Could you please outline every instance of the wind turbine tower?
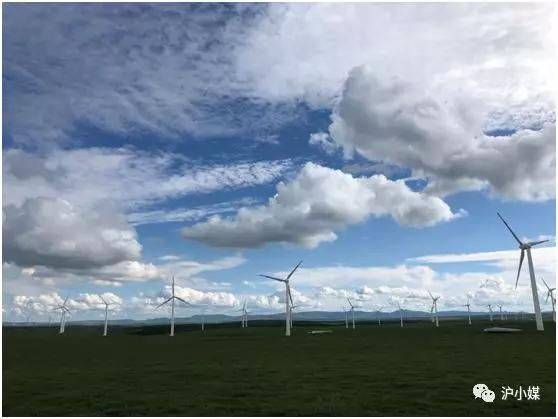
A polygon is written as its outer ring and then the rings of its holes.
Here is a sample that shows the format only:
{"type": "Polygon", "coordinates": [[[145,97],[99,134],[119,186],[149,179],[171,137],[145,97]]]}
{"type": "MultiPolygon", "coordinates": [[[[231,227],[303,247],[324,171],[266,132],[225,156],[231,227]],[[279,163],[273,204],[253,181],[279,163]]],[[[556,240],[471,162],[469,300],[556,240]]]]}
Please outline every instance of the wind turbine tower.
{"type": "Polygon", "coordinates": [[[353,305],[350,299],[348,297],[347,300],[349,302],[351,309],[350,307],[350,311],[352,315],[352,325],[353,331],[355,328],[355,320],[354,309],[357,308],[361,308],[361,306],[357,306],[353,305]]]}
{"type": "Polygon", "coordinates": [[[107,336],[108,328],[108,309],[110,304],[101,296],[100,297],[103,302],[105,306],[104,328],[103,335],[103,336],[107,336]]]}
{"type": "Polygon", "coordinates": [[[556,302],[555,293],[556,288],[552,288],[541,278],[548,291],[547,294],[545,302],[548,302],[549,297],[551,300],[552,307],[553,321],[556,322],[556,317],[555,306],[556,302]]]}
{"type": "Polygon", "coordinates": [[[468,298],[467,302],[468,303],[463,306],[466,307],[467,307],[468,315],[468,324],[470,325],[472,324],[471,320],[470,303],[468,298]]]}
{"type": "Polygon", "coordinates": [[[292,298],[290,291],[290,285],[289,281],[291,277],[301,264],[302,262],[301,260],[295,267],[287,276],[285,279],[283,279],[267,275],[260,274],[260,276],[277,281],[285,283],[285,304],[286,326],[286,333],[285,331],[286,336],[290,336],[291,332],[290,307],[290,302],[292,298]]]}
{"type": "Polygon", "coordinates": [[[499,309],[500,316],[500,320],[503,321],[504,319],[504,315],[502,309],[502,305],[498,305],[499,309]]]}
{"type": "Polygon", "coordinates": [[[71,314],[69,310],[66,306],[66,305],[68,298],[67,296],[66,298],[63,303],[63,304],[53,309],[53,311],[57,310],[61,310],[61,314],[60,325],[59,334],[63,334],[65,332],[66,314],[71,314]]]}
{"type": "Polygon", "coordinates": [[[439,327],[439,320],[438,315],[437,302],[440,297],[441,296],[436,297],[432,297],[434,296],[429,292],[428,292],[433,302],[433,304],[432,306],[434,311],[435,325],[437,327],[439,327]]]}
{"type": "Polygon", "coordinates": [[[499,213],[497,213],[499,217],[508,229],[514,238],[518,243],[521,250],[520,260],[515,289],[517,286],[525,253],[527,253],[533,300],[535,313],[536,327],[538,331],[544,331],[544,327],[542,319],[535,275],[534,267],[531,252],[532,247],[548,241],[549,240],[543,240],[531,242],[522,242],[499,213]]]}
{"type": "Polygon", "coordinates": [[[493,315],[492,306],[493,305],[489,304],[487,306],[489,310],[489,316],[490,322],[493,322],[493,315]]]}
{"type": "Polygon", "coordinates": [[[172,337],[174,336],[175,316],[175,300],[177,300],[182,302],[185,304],[190,305],[192,305],[181,298],[176,296],[175,293],[175,279],[173,275],[172,280],[172,292],[171,297],[170,297],[162,303],[157,306],[156,309],[168,303],[169,302],[171,302],[171,321],[170,336],[172,337]]]}
{"type": "Polygon", "coordinates": [[[400,303],[397,303],[399,309],[400,319],[400,325],[402,329],[404,326],[403,317],[403,313],[402,309],[400,305],[400,303]]]}
{"type": "Polygon", "coordinates": [[[348,312],[345,308],[344,306],[342,307],[345,315],[345,323],[347,330],[348,328],[348,312]]]}

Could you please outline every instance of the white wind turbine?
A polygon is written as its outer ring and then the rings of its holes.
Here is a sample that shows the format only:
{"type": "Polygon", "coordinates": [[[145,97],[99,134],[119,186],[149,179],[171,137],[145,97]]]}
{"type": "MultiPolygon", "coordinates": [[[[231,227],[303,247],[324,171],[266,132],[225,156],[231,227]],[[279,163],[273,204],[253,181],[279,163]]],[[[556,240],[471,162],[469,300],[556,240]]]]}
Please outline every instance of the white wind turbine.
{"type": "Polygon", "coordinates": [[[399,308],[400,320],[400,327],[402,328],[404,327],[403,316],[403,312],[401,306],[399,302],[397,302],[398,310],[399,308]]]}
{"type": "Polygon", "coordinates": [[[538,331],[544,331],[544,329],[540,307],[537,288],[533,263],[531,252],[532,247],[548,241],[549,240],[543,240],[531,242],[522,242],[502,217],[499,213],[497,213],[499,217],[508,229],[518,243],[521,250],[520,260],[515,287],[517,289],[518,282],[525,253],[527,254],[531,283],[531,287],[533,299],[535,313],[536,327],[538,331]]]}
{"type": "Polygon", "coordinates": [[[204,331],[205,329],[205,312],[206,308],[204,307],[203,306],[201,313],[201,330],[204,331]]]}
{"type": "Polygon", "coordinates": [[[290,307],[290,302],[292,299],[289,281],[291,277],[301,264],[302,262],[301,260],[295,267],[288,275],[285,279],[283,279],[267,275],[260,274],[260,276],[277,281],[285,283],[285,303],[286,325],[286,336],[290,336],[291,332],[290,307]]]}
{"type": "Polygon", "coordinates": [[[487,304],[487,306],[489,310],[489,316],[490,322],[493,322],[493,315],[492,306],[491,304],[487,304]]]}
{"type": "Polygon", "coordinates": [[[53,309],[53,311],[60,310],[61,310],[61,316],[59,334],[63,334],[65,332],[66,314],[66,313],[71,314],[69,310],[66,306],[67,301],[69,297],[66,297],[62,305],[59,306],[53,309]]]}
{"type": "Polygon", "coordinates": [[[470,325],[472,324],[471,320],[470,303],[468,298],[467,302],[468,303],[463,306],[466,307],[467,307],[468,315],[468,324],[470,325]]]}
{"type": "Polygon", "coordinates": [[[300,307],[300,305],[293,305],[291,302],[290,311],[290,316],[291,328],[293,328],[293,310],[300,307]]]}
{"type": "Polygon", "coordinates": [[[104,328],[103,332],[103,336],[107,336],[108,328],[108,309],[110,305],[101,295],[100,297],[103,302],[105,306],[104,328]]]}
{"type": "Polygon", "coordinates": [[[557,288],[550,288],[548,284],[545,282],[543,278],[541,278],[548,291],[547,293],[545,302],[548,302],[548,298],[552,299],[551,300],[553,317],[553,321],[556,322],[556,316],[555,307],[556,299],[554,294],[556,289],[557,288]]]}
{"type": "Polygon", "coordinates": [[[504,315],[502,309],[502,305],[498,305],[499,309],[500,316],[500,320],[503,321],[504,319],[504,315]]]}
{"type": "Polygon", "coordinates": [[[350,299],[348,297],[347,300],[349,302],[351,309],[350,307],[350,311],[352,315],[352,328],[355,329],[355,320],[354,309],[356,308],[360,308],[363,306],[357,306],[353,305],[350,299]]]}
{"type": "Polygon", "coordinates": [[[246,308],[247,302],[246,300],[245,300],[242,308],[241,308],[236,311],[240,311],[242,312],[241,323],[241,328],[249,327],[248,326],[248,317],[246,308]]]}
{"type": "Polygon", "coordinates": [[[181,298],[176,296],[175,293],[175,279],[173,274],[172,279],[172,292],[171,297],[170,297],[162,303],[158,305],[155,309],[157,309],[162,306],[168,303],[169,302],[171,302],[171,321],[170,336],[172,337],[174,336],[174,332],[175,318],[174,319],[175,311],[175,300],[177,300],[182,302],[185,304],[190,305],[192,305],[181,298]]]}
{"type": "Polygon", "coordinates": [[[382,309],[383,309],[383,306],[380,306],[377,310],[377,317],[378,325],[381,326],[381,318],[380,314],[382,309]]]}
{"type": "Polygon", "coordinates": [[[434,316],[435,322],[435,326],[439,328],[438,310],[437,306],[437,302],[440,297],[441,296],[435,297],[432,295],[429,290],[428,293],[430,296],[433,302],[433,306],[432,304],[434,316]]]}
{"type": "Polygon", "coordinates": [[[344,306],[342,308],[344,312],[345,316],[345,323],[347,330],[348,328],[348,312],[344,306]]]}

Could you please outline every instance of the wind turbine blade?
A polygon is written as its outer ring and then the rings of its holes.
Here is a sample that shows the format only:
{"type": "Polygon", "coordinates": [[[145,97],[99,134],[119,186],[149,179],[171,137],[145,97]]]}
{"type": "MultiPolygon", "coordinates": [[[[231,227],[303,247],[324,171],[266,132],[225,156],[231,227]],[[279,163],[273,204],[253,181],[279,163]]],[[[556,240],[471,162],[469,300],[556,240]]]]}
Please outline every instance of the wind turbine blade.
{"type": "Polygon", "coordinates": [[[101,299],[105,305],[108,305],[105,299],[101,296],[100,297],[101,299]]]}
{"type": "Polygon", "coordinates": [[[287,285],[288,288],[287,288],[290,301],[291,307],[294,307],[294,304],[290,288],[291,287],[287,285]]]}
{"type": "Polygon", "coordinates": [[[515,289],[517,289],[518,282],[521,270],[523,259],[524,261],[525,251],[523,248],[521,251],[520,261],[517,276],[516,280],[515,289]]]}
{"type": "Polygon", "coordinates": [[[546,298],[545,303],[548,302],[548,298],[551,296],[551,292],[550,289],[547,293],[547,294],[546,298]]]}
{"type": "Polygon", "coordinates": [[[193,305],[183,299],[179,297],[177,297],[175,296],[174,298],[188,305],[193,305]]]}
{"type": "Polygon", "coordinates": [[[530,246],[535,246],[542,243],[550,241],[547,239],[545,240],[544,240],[532,242],[526,243],[530,246]]]}
{"type": "Polygon", "coordinates": [[[158,305],[155,309],[157,309],[162,306],[166,304],[167,303],[172,300],[172,297],[169,298],[162,303],[158,305]]]}
{"type": "Polygon", "coordinates": [[[355,308],[354,307],[352,303],[348,297],[347,300],[349,303],[351,307],[351,308],[355,308]]]}
{"type": "Polygon", "coordinates": [[[281,282],[286,282],[286,280],[284,279],[277,278],[272,276],[260,274],[259,276],[274,280],[281,282]]]}
{"type": "Polygon", "coordinates": [[[546,287],[547,287],[548,290],[550,290],[550,288],[546,282],[545,282],[543,278],[541,278],[541,279],[546,287]]]}
{"type": "Polygon", "coordinates": [[[433,300],[434,298],[430,291],[428,291],[428,293],[433,300]]]}
{"type": "Polygon", "coordinates": [[[298,268],[301,265],[302,261],[302,259],[289,274],[287,277],[287,280],[291,279],[290,278],[298,268]]]}
{"type": "Polygon", "coordinates": [[[502,221],[506,226],[516,240],[520,245],[523,244],[516,234],[515,234],[511,228],[499,213],[497,211],[497,214],[502,221]]]}

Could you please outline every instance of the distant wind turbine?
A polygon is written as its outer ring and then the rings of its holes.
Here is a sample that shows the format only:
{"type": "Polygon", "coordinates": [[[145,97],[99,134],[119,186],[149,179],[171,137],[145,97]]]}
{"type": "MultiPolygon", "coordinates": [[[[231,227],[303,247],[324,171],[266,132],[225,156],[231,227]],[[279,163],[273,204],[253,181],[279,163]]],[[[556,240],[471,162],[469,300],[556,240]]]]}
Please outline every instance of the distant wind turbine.
{"type": "Polygon", "coordinates": [[[377,317],[378,325],[381,326],[381,318],[380,314],[382,309],[383,309],[383,306],[380,306],[377,310],[377,317]]]}
{"type": "Polygon", "coordinates": [[[493,322],[493,315],[492,306],[491,304],[487,304],[487,306],[489,310],[489,314],[490,322],[493,322]]]}
{"type": "Polygon", "coordinates": [[[400,319],[400,325],[402,329],[404,326],[403,317],[403,313],[400,303],[398,302],[397,304],[399,309],[400,319]]]}
{"type": "Polygon", "coordinates": [[[470,303],[468,298],[467,302],[468,303],[463,306],[466,307],[467,307],[468,315],[468,324],[470,325],[472,324],[471,320],[470,303]]]}
{"type": "Polygon", "coordinates": [[[345,316],[345,323],[347,330],[348,328],[348,312],[344,306],[342,308],[344,312],[345,316]]]}
{"type": "Polygon", "coordinates": [[[533,300],[535,313],[536,327],[538,331],[544,331],[544,327],[542,319],[536,281],[535,274],[531,252],[532,247],[545,242],[549,240],[543,240],[531,242],[522,242],[499,213],[497,213],[499,217],[518,243],[521,250],[520,261],[517,275],[515,288],[517,289],[518,282],[525,253],[527,253],[533,300]]]}
{"type": "Polygon", "coordinates": [[[541,278],[548,291],[547,293],[545,302],[548,302],[549,297],[551,300],[553,317],[553,321],[556,322],[556,318],[555,305],[556,302],[555,293],[556,288],[552,288],[545,282],[543,278],[541,278]]]}
{"type": "Polygon", "coordinates": [[[291,277],[301,264],[302,262],[301,260],[295,267],[288,275],[285,279],[283,279],[267,275],[260,274],[260,276],[277,281],[285,283],[285,303],[286,325],[286,333],[285,331],[286,336],[290,336],[291,332],[290,307],[290,302],[292,298],[290,291],[290,285],[289,281],[291,277]]]}
{"type": "Polygon", "coordinates": [[[498,305],[499,309],[500,316],[500,320],[503,321],[504,319],[504,315],[502,309],[502,305],[498,305]]]}
{"type": "Polygon", "coordinates": [[[157,309],[171,301],[171,321],[170,336],[172,337],[174,336],[175,322],[175,300],[177,300],[182,302],[185,304],[190,305],[192,305],[181,298],[176,296],[175,293],[175,279],[173,274],[172,279],[172,292],[171,297],[170,297],[162,303],[158,305],[155,309],[157,309]]]}
{"type": "Polygon", "coordinates": [[[205,313],[206,307],[202,308],[201,317],[201,330],[204,331],[205,329],[205,313]]]}
{"type": "Polygon", "coordinates": [[[110,303],[106,303],[108,302],[101,296],[100,297],[103,302],[105,306],[105,312],[104,325],[103,336],[107,336],[108,328],[108,310],[110,303]]]}
{"type": "Polygon", "coordinates": [[[347,300],[349,302],[351,309],[350,307],[350,311],[352,315],[352,328],[355,329],[355,318],[354,309],[356,308],[360,308],[363,306],[357,306],[353,305],[350,299],[348,297],[347,300]]]}
{"type": "Polygon", "coordinates": [[[437,306],[437,302],[440,297],[441,296],[435,297],[429,292],[431,291],[428,292],[433,302],[433,306],[432,304],[435,321],[435,326],[438,327],[439,327],[438,311],[437,306]]]}
{"type": "Polygon", "coordinates": [[[60,325],[59,334],[63,334],[65,331],[66,313],[71,314],[69,310],[66,306],[66,305],[68,298],[67,296],[66,298],[63,303],[63,304],[53,309],[54,310],[52,311],[61,310],[61,314],[60,325]]]}
{"type": "Polygon", "coordinates": [[[246,308],[247,302],[246,300],[245,300],[242,308],[241,308],[237,310],[242,312],[241,323],[241,328],[249,327],[248,326],[248,317],[246,308]]]}

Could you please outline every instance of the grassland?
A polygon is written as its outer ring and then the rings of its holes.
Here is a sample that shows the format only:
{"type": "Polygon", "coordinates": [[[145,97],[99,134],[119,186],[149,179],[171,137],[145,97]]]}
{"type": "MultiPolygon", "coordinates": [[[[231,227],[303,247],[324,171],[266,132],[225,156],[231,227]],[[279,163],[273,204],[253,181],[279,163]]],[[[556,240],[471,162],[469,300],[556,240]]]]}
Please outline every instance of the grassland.
{"type": "Polygon", "coordinates": [[[439,330],[424,321],[400,328],[398,323],[359,325],[355,331],[340,326],[303,324],[296,326],[290,338],[284,337],[281,323],[261,322],[243,330],[236,325],[209,325],[204,333],[191,326],[179,326],[175,338],[168,337],[168,327],[112,328],[108,337],[102,338],[97,327],[68,327],[65,335],[57,336],[55,328],[3,328],[3,416],[62,415],[245,416],[314,416],[432,415],[437,416],[555,416],[555,328],[552,322],[545,322],[546,332],[536,333],[533,322],[510,322],[505,325],[522,327],[525,331],[515,334],[486,334],[481,331],[487,324],[476,323],[470,328],[462,322],[442,322],[439,330]],[[502,385],[519,386],[538,385],[541,389],[541,401],[501,401],[502,385]],[[472,386],[477,383],[485,383],[496,392],[497,399],[490,405],[472,397],[472,386]],[[333,330],[332,334],[315,336],[305,333],[316,328],[333,330]]]}

